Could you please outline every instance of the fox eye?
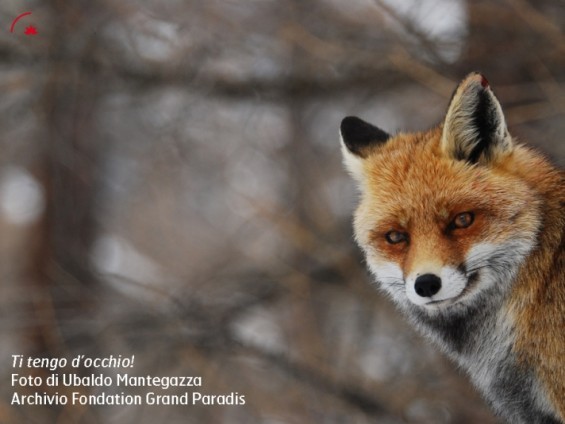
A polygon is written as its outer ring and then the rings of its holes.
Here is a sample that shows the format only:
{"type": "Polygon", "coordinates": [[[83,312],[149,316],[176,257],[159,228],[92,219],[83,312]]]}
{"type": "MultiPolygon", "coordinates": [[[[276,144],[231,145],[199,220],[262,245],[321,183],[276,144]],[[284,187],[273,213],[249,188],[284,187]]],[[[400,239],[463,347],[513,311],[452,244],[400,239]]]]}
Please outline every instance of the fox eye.
{"type": "Polygon", "coordinates": [[[461,229],[469,227],[473,222],[474,220],[474,214],[471,212],[464,212],[455,216],[450,225],[453,229],[461,229]]]}
{"type": "Polygon", "coordinates": [[[408,236],[407,233],[395,230],[391,230],[385,234],[385,238],[388,243],[393,244],[397,244],[408,240],[408,236]]]}

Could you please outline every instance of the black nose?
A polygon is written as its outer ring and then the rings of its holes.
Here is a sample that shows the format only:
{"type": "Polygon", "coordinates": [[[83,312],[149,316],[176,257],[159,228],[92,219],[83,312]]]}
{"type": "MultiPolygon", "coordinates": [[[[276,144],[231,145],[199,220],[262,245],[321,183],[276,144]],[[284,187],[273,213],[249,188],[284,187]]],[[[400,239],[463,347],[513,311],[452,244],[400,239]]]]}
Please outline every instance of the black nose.
{"type": "Polygon", "coordinates": [[[440,291],[441,287],[441,279],[437,276],[433,274],[425,274],[416,278],[415,283],[415,290],[418,295],[422,297],[430,297],[436,294],[440,291]]]}

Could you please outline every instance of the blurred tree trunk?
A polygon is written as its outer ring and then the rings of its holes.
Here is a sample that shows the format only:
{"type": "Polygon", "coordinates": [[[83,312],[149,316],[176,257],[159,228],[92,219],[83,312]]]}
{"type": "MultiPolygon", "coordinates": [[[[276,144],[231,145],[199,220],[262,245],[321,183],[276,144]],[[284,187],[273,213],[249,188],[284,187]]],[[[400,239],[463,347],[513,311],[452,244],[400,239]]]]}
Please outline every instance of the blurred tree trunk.
{"type": "Polygon", "coordinates": [[[44,188],[46,205],[44,215],[35,232],[30,267],[31,293],[34,300],[32,304],[35,327],[30,330],[31,352],[54,355],[66,348],[62,344],[60,322],[55,311],[84,311],[93,300],[92,296],[84,296],[84,289],[97,282],[89,264],[89,251],[96,233],[96,223],[94,210],[97,191],[95,177],[101,152],[104,147],[95,134],[95,113],[101,79],[97,72],[85,72],[83,63],[85,56],[91,54],[96,35],[84,34],[77,28],[75,6],[62,2],[53,1],[54,26],[50,43],[49,61],[45,66],[47,74],[41,107],[45,133],[37,142],[39,152],[35,172],[44,188]],[[65,308],[57,308],[56,303],[65,302],[65,308]]]}
{"type": "Polygon", "coordinates": [[[55,58],[52,62],[45,97],[45,114],[48,136],[46,159],[49,170],[52,199],[50,211],[54,260],[67,272],[84,284],[89,284],[95,281],[88,264],[90,247],[96,232],[96,226],[94,210],[96,193],[96,184],[95,177],[101,152],[104,148],[102,141],[96,134],[95,113],[102,80],[98,69],[86,69],[87,64],[92,62],[87,59],[96,51],[96,33],[80,32],[80,19],[91,19],[82,7],[82,16],[77,16],[75,5],[62,2],[54,2],[59,26],[53,33],[50,57],[55,58]]]}

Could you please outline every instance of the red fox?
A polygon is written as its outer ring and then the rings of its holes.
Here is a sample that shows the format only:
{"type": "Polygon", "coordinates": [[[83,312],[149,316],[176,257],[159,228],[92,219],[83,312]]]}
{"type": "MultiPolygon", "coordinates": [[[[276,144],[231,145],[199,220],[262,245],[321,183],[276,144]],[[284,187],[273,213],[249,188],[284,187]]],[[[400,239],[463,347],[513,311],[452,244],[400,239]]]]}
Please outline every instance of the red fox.
{"type": "Polygon", "coordinates": [[[455,90],[443,123],[427,132],[390,134],[356,117],[344,117],[340,128],[344,163],[360,187],[361,199],[354,216],[354,237],[364,252],[368,266],[378,283],[423,334],[434,341],[469,374],[472,381],[499,415],[512,424],[565,424],[565,173],[553,166],[540,154],[516,142],[509,134],[501,107],[485,77],[476,72],[466,77],[455,90]]]}

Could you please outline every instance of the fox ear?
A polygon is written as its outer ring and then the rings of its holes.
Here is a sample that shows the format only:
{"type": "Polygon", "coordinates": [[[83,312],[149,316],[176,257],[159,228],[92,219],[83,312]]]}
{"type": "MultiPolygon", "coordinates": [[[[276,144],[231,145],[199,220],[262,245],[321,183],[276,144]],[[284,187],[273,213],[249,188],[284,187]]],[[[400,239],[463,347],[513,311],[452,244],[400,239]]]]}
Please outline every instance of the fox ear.
{"type": "Polygon", "coordinates": [[[512,140],[508,132],[504,116],[500,104],[491,89],[488,82],[484,76],[478,73],[473,73],[466,77],[458,86],[451,100],[444,123],[441,143],[442,149],[446,154],[458,160],[464,160],[469,162],[486,164],[490,163],[506,153],[512,150],[512,140]]]}
{"type": "Polygon", "coordinates": [[[340,126],[340,132],[343,158],[345,166],[355,179],[360,182],[364,180],[362,169],[363,160],[367,157],[372,148],[387,141],[390,137],[389,134],[375,126],[364,121],[356,117],[350,116],[343,119],[340,126]]]}

